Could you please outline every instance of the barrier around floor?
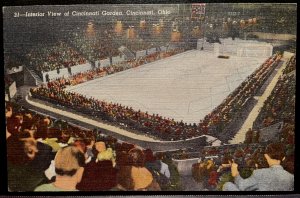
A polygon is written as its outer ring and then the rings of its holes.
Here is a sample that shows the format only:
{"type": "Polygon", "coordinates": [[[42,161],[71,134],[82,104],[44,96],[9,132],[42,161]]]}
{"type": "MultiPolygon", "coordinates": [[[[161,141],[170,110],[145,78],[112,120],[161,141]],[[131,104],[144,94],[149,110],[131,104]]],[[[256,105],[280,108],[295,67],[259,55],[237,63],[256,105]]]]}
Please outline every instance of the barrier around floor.
{"type": "Polygon", "coordinates": [[[176,159],[172,159],[177,168],[180,175],[184,176],[188,176],[192,175],[192,165],[196,163],[201,159],[198,158],[193,158],[189,159],[186,159],[182,160],[176,159]]]}
{"type": "MultiPolygon", "coordinates": [[[[110,61],[109,58],[98,61],[100,62],[100,67],[105,67],[110,65],[110,61]]],[[[95,64],[98,65],[98,64],[95,64]]],[[[97,62],[97,63],[99,63],[97,62]]]]}
{"type": "Polygon", "coordinates": [[[140,58],[141,57],[146,56],[146,50],[140,50],[142,51],[137,51],[136,54],[136,58],[140,58]]]}
{"type": "MultiPolygon", "coordinates": [[[[46,76],[48,73],[49,80],[52,80],[66,76],[64,77],[66,77],[70,75],[68,68],[62,68],[58,70],[60,71],[54,70],[47,72],[43,72],[43,82],[46,82],[46,76]]],[[[91,65],[90,63],[86,63],[84,64],[73,66],[71,68],[71,74],[73,75],[78,73],[87,71],[91,69],[92,69],[91,65]]]]}
{"type": "Polygon", "coordinates": [[[116,64],[125,60],[125,56],[124,55],[122,56],[118,56],[112,57],[112,64],[116,64]]]}

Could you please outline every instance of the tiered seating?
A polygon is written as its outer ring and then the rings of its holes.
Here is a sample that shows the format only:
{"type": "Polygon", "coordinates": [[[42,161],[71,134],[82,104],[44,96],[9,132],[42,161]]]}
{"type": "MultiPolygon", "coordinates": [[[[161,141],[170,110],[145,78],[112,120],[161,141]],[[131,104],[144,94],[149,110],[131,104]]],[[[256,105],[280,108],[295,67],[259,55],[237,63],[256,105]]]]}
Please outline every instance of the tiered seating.
{"type": "Polygon", "coordinates": [[[117,48],[115,47],[114,46],[113,39],[113,35],[106,30],[102,30],[100,31],[105,33],[101,34],[96,32],[94,37],[93,35],[93,37],[87,35],[86,32],[77,32],[72,34],[70,39],[70,43],[73,45],[80,51],[91,61],[101,60],[107,58],[111,56],[118,56],[119,52],[117,48]]]}
{"type": "Polygon", "coordinates": [[[296,70],[296,55],[292,56],[286,64],[287,64],[286,68],[283,70],[283,74],[288,74],[296,70]]]}
{"type": "Polygon", "coordinates": [[[296,61],[293,56],[288,63],[286,68],[283,72],[283,76],[279,79],[273,91],[266,101],[256,121],[255,122],[254,126],[258,128],[265,127],[269,126],[280,121],[286,121],[293,122],[295,111],[295,97],[296,79],[295,75],[287,75],[295,69],[296,61]]]}
{"type": "Polygon", "coordinates": [[[55,44],[56,45],[50,46],[45,46],[44,44],[40,44],[31,49],[29,53],[26,54],[27,59],[29,60],[29,64],[35,68],[38,72],[45,72],[54,70],[62,68],[69,67],[86,63],[86,59],[77,51],[71,47],[66,43],[61,41],[60,41],[55,44]]]}
{"type": "Polygon", "coordinates": [[[4,62],[5,68],[10,69],[12,69],[14,67],[18,67],[24,64],[23,63],[23,62],[21,57],[17,56],[13,53],[5,53],[4,56],[4,62]]]}
{"type": "MultiPolygon", "coordinates": [[[[204,188],[215,191],[216,190],[222,190],[223,184],[229,181],[233,182],[234,179],[231,175],[230,164],[228,163],[233,161],[239,165],[239,171],[242,178],[248,178],[252,173],[256,169],[265,168],[269,167],[264,156],[264,151],[268,143],[256,143],[252,144],[244,143],[245,144],[231,145],[226,145],[218,147],[206,147],[201,151],[200,156],[201,161],[199,163],[193,164],[192,171],[193,178],[198,182],[200,182],[203,184],[204,188]]],[[[292,174],[294,174],[294,135],[292,138],[290,134],[293,133],[294,129],[291,124],[285,124],[281,136],[282,137],[281,142],[285,145],[285,158],[281,164],[283,168],[292,174]]]]}

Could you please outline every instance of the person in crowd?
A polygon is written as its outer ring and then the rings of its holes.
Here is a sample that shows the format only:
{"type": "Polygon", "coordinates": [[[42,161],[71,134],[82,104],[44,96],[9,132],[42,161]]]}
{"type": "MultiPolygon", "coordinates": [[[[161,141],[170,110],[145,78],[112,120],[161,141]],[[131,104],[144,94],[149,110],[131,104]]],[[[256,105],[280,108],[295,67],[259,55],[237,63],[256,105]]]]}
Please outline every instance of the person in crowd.
{"type": "Polygon", "coordinates": [[[157,153],[156,156],[160,163],[160,167],[161,167],[159,171],[160,173],[164,175],[169,179],[170,179],[170,171],[168,165],[165,163],[163,161],[165,157],[163,153],[157,153]]]}
{"type": "Polygon", "coordinates": [[[52,183],[40,185],[41,186],[36,187],[34,191],[78,191],[75,186],[81,181],[84,170],[85,163],[85,159],[84,155],[80,149],[74,146],[66,146],[68,147],[61,148],[57,153],[54,160],[55,162],[55,167],[56,177],[54,182],[52,183]]]}
{"type": "Polygon", "coordinates": [[[160,163],[154,155],[152,150],[150,149],[146,149],[145,151],[144,149],[145,159],[145,167],[153,174],[154,171],[159,172],[161,168],[161,164],[160,163]]]}
{"type": "Polygon", "coordinates": [[[113,153],[109,154],[109,152],[107,152],[106,147],[104,142],[96,142],[94,147],[95,151],[95,156],[97,156],[97,158],[96,159],[92,159],[92,161],[87,164],[86,165],[81,182],[77,185],[77,189],[81,191],[101,191],[110,190],[115,187],[116,187],[117,183],[116,177],[117,175],[117,170],[118,169],[114,168],[112,158],[113,160],[113,153]],[[102,156],[101,154],[102,151],[102,156]]]}
{"type": "Polygon", "coordinates": [[[138,148],[132,148],[128,153],[128,165],[124,166],[119,169],[117,178],[118,180],[118,187],[123,190],[146,191],[161,190],[158,184],[154,179],[150,171],[144,166],[145,158],[144,154],[142,150],[138,148]]]}
{"type": "Polygon", "coordinates": [[[253,131],[250,127],[246,133],[245,139],[244,143],[248,144],[252,143],[253,135],[253,131]]]}
{"type": "Polygon", "coordinates": [[[13,113],[12,106],[10,105],[11,104],[5,103],[5,108],[6,122],[6,140],[12,135],[11,132],[10,133],[7,127],[8,123],[7,120],[10,119],[13,113]]]}
{"type": "Polygon", "coordinates": [[[37,168],[34,162],[36,162],[35,158],[36,158],[38,151],[37,147],[37,143],[34,138],[29,137],[25,138],[20,138],[16,135],[10,137],[7,141],[7,160],[8,170],[7,168],[8,174],[8,186],[10,191],[17,192],[32,191],[45,180],[44,170],[38,169],[37,168]]]}
{"type": "Polygon", "coordinates": [[[265,168],[254,170],[251,176],[247,179],[243,179],[240,175],[238,168],[238,164],[231,162],[231,173],[234,178],[234,183],[230,182],[225,183],[223,187],[223,191],[290,191],[294,189],[294,176],[285,170],[283,168],[280,164],[284,160],[285,156],[284,149],[284,145],[280,143],[271,143],[266,147],[264,157],[265,157],[270,168],[265,168]]]}
{"type": "Polygon", "coordinates": [[[156,153],[155,158],[157,159],[156,161],[156,165],[157,163],[156,169],[152,169],[150,170],[153,176],[158,183],[162,190],[166,190],[170,187],[171,183],[170,178],[171,177],[169,168],[168,164],[164,163],[163,161],[165,157],[164,153],[156,153]]]}

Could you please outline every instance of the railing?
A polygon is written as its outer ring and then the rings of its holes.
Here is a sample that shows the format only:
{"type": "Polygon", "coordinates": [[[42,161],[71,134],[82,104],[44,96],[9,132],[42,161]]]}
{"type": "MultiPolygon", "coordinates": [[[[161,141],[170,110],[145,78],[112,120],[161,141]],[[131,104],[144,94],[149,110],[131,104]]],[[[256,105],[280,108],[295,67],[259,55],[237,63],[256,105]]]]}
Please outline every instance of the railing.
{"type": "Polygon", "coordinates": [[[122,46],[119,48],[118,49],[121,53],[125,55],[127,60],[130,60],[135,58],[135,56],[127,47],[123,46],[122,46]]]}

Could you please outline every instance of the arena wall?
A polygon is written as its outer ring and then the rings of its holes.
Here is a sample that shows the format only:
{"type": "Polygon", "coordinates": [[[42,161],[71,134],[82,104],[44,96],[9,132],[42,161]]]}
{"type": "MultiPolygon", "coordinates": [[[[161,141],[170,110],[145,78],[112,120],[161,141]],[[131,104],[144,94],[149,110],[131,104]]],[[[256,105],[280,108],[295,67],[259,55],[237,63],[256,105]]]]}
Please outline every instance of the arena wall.
{"type": "Polygon", "coordinates": [[[251,32],[247,34],[252,34],[258,36],[259,39],[263,39],[278,40],[292,40],[296,39],[296,35],[290,34],[277,34],[271,33],[255,32],[251,32]]]}
{"type": "Polygon", "coordinates": [[[253,40],[244,40],[238,39],[232,40],[231,38],[228,38],[224,39],[220,39],[221,43],[209,43],[205,41],[203,43],[203,39],[199,39],[197,43],[197,49],[201,51],[202,45],[204,51],[209,51],[215,54],[215,56],[223,55],[228,56],[238,56],[259,57],[267,57],[272,56],[273,52],[273,46],[270,44],[265,42],[261,42],[253,40]]]}
{"type": "Polygon", "coordinates": [[[178,171],[180,175],[187,176],[192,175],[192,165],[198,162],[199,160],[199,158],[191,158],[193,159],[189,159],[181,160],[173,159],[174,164],[177,166],[178,171]]]}

